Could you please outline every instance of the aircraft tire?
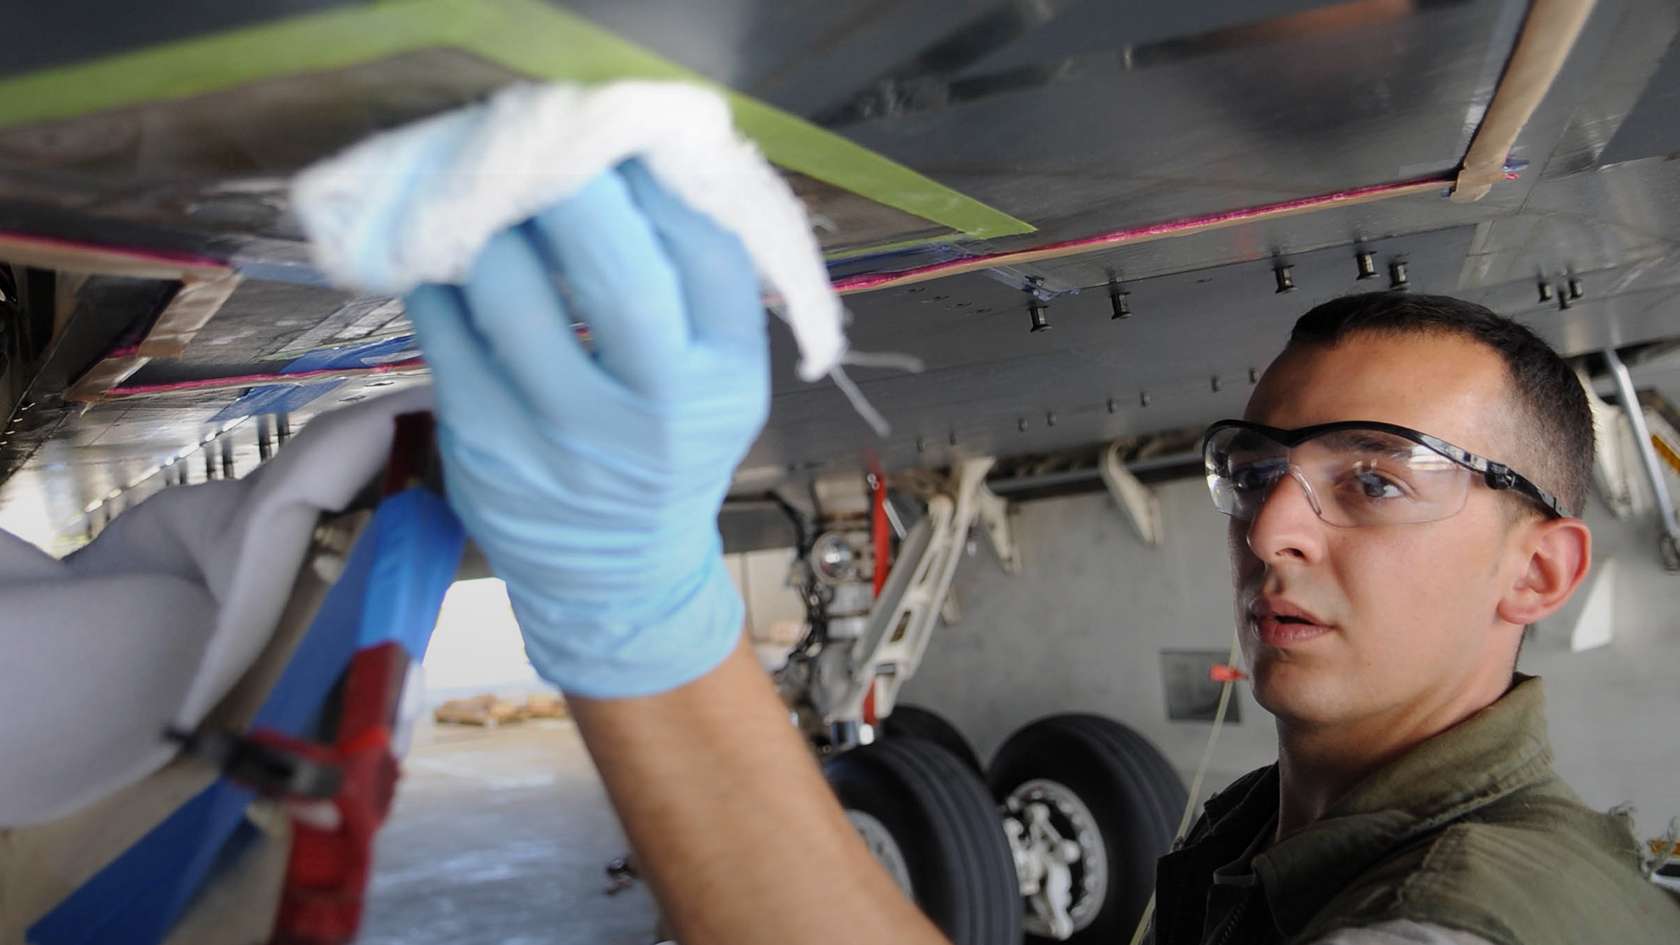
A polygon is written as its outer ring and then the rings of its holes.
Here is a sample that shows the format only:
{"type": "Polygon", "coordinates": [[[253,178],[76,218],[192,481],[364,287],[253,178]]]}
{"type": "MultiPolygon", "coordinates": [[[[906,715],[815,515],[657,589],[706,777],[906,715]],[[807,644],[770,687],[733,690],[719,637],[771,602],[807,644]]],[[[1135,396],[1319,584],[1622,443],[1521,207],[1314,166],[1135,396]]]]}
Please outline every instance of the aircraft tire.
{"type": "Polygon", "coordinates": [[[927,916],[957,945],[1018,945],[1021,941],[1022,901],[1013,856],[994,802],[978,774],[966,763],[936,743],[911,736],[899,736],[847,751],[828,761],[824,772],[847,814],[871,850],[927,916]]]}
{"type": "Polygon", "coordinates": [[[883,737],[888,739],[914,737],[930,741],[944,748],[968,765],[974,772],[983,776],[984,770],[975,751],[960,731],[945,717],[931,710],[911,704],[902,704],[895,707],[890,715],[881,722],[880,730],[883,737]]]}
{"type": "Polygon", "coordinates": [[[1096,715],[1068,714],[1048,717],[1024,726],[1005,742],[992,761],[987,779],[998,802],[1016,811],[1033,802],[1043,802],[1059,835],[1077,841],[1081,852],[1072,872],[1072,935],[1065,939],[1053,938],[1047,925],[1028,907],[1024,920],[1029,943],[1067,942],[1084,943],[1129,941],[1154,888],[1157,859],[1171,847],[1188,794],[1180,778],[1152,743],[1121,723],[1096,715]]]}

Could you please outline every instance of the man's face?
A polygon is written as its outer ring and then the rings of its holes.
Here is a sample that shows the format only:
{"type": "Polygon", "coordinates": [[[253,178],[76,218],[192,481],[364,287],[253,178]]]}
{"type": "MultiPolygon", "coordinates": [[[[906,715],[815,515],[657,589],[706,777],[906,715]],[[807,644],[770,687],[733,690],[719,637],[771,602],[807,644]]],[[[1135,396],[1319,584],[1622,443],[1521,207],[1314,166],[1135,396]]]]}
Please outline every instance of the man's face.
{"type": "MultiPolygon", "coordinates": [[[[1285,476],[1249,523],[1232,518],[1229,533],[1240,638],[1259,702],[1284,722],[1309,726],[1335,725],[1435,708],[1488,672],[1507,672],[1518,638],[1494,614],[1502,592],[1518,576],[1521,556],[1513,553],[1511,517],[1494,492],[1474,483],[1461,513],[1425,524],[1337,527],[1318,519],[1297,481],[1285,476]],[[1265,616],[1271,608],[1310,614],[1308,625],[1265,616]]],[[[1512,455],[1516,440],[1502,362],[1496,353],[1471,341],[1447,336],[1388,336],[1371,334],[1348,337],[1333,347],[1293,347],[1272,364],[1254,392],[1245,415],[1251,421],[1285,429],[1344,420],[1382,421],[1414,428],[1484,456],[1522,466],[1512,455]]]]}

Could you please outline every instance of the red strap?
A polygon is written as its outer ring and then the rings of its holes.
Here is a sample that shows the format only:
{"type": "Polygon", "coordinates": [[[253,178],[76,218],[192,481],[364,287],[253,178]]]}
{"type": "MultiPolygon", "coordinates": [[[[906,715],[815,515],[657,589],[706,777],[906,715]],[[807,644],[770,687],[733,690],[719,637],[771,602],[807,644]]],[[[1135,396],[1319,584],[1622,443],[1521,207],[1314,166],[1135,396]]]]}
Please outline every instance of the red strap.
{"type": "Polygon", "coordinates": [[[357,931],[370,872],[373,837],[389,813],[400,769],[391,749],[391,734],[409,661],[401,645],[393,641],[365,649],[354,656],[345,680],[337,741],[331,748],[316,749],[337,763],[343,775],[339,791],[330,801],[338,815],[336,826],[322,827],[294,817],[292,848],[273,939],[274,945],[335,945],[352,941],[357,931]]]}

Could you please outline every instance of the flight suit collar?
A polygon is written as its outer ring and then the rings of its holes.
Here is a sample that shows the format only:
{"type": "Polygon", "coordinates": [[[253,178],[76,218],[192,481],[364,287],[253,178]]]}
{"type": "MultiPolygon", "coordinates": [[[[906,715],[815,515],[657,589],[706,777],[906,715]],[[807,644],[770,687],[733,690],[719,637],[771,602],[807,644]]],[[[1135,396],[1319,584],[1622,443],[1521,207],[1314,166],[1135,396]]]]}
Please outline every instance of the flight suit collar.
{"type": "Polygon", "coordinates": [[[1248,774],[1208,801],[1198,830],[1158,864],[1158,931],[1162,942],[1201,941],[1232,920],[1244,898],[1262,895],[1266,923],[1281,940],[1298,935],[1326,903],[1348,883],[1403,844],[1511,794],[1554,777],[1540,679],[1517,674],[1505,696],[1450,729],[1432,737],[1365,778],[1309,826],[1272,845],[1279,808],[1279,778],[1276,764],[1248,774]]]}
{"type": "Polygon", "coordinates": [[[1453,727],[1421,743],[1361,781],[1314,822],[1254,857],[1252,864],[1279,930],[1287,937],[1299,933],[1335,892],[1395,849],[1506,796],[1552,778],[1552,755],[1544,714],[1544,698],[1540,679],[1519,675],[1503,697],[1453,727]]]}

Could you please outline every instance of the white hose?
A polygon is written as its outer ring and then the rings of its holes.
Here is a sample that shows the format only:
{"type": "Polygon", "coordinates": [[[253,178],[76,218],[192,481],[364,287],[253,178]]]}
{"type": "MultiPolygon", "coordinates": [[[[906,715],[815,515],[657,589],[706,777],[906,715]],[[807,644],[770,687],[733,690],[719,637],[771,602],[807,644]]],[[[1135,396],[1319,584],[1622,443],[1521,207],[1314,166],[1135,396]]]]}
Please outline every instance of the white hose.
{"type": "MultiPolygon", "coordinates": [[[[1210,734],[1190,787],[1186,804],[1172,845],[1175,849],[1183,839],[1193,822],[1193,816],[1198,804],[1201,788],[1219,735],[1226,715],[1235,682],[1227,679],[1222,685],[1220,697],[1210,734]]],[[[1130,941],[1130,945],[1140,945],[1152,921],[1155,907],[1155,895],[1152,891],[1138,925],[1130,941]]],[[[1228,665],[1235,666],[1240,655],[1239,639],[1234,631],[1228,665]]]]}

